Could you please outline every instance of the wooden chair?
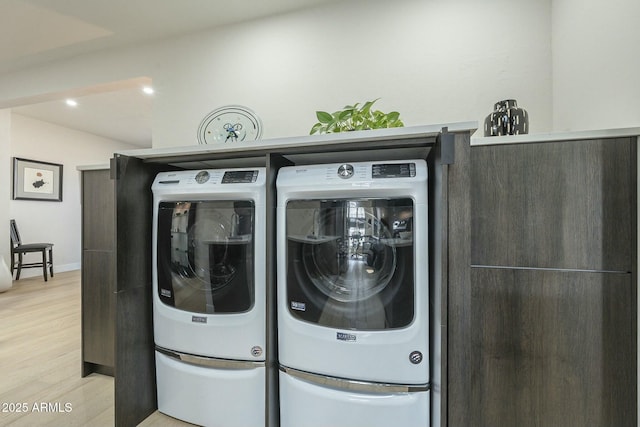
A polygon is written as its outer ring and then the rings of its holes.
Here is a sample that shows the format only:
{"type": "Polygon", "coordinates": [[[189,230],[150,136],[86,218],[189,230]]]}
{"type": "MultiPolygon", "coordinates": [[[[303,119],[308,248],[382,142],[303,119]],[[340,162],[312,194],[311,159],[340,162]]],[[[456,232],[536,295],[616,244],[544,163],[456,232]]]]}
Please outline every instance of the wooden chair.
{"type": "Polygon", "coordinates": [[[42,267],[43,271],[44,280],[48,281],[47,272],[47,268],[49,268],[50,276],[54,276],[53,268],[52,251],[53,243],[38,243],[22,244],[19,232],[15,220],[11,218],[10,223],[11,247],[11,255],[12,259],[11,270],[12,275],[15,268],[17,271],[15,280],[19,280],[22,268],[27,268],[42,267]],[[23,263],[23,254],[40,252],[42,255],[42,262],[23,263]]]}

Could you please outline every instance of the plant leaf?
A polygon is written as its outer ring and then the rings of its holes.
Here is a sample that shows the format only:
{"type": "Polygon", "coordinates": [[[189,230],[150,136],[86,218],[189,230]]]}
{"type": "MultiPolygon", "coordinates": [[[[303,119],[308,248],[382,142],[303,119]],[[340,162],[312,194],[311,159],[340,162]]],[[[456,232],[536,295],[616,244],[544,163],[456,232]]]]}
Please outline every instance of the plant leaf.
{"type": "Polygon", "coordinates": [[[394,111],[387,114],[387,120],[390,122],[394,122],[398,120],[400,116],[400,113],[394,111]]]}
{"type": "Polygon", "coordinates": [[[333,121],[333,117],[330,113],[323,111],[316,111],[316,116],[320,123],[326,123],[324,124],[330,123],[333,121]]]}
{"type": "Polygon", "coordinates": [[[379,110],[372,110],[373,105],[381,98],[377,98],[363,104],[357,103],[351,105],[347,105],[341,110],[330,113],[323,111],[316,111],[316,115],[319,121],[311,128],[311,134],[318,133],[330,133],[379,128],[401,127],[405,125],[400,119],[400,112],[394,111],[386,114],[379,110]]]}
{"type": "Polygon", "coordinates": [[[334,113],[337,114],[337,118],[340,120],[345,120],[351,117],[352,117],[353,111],[353,110],[348,109],[343,111],[334,113]]]}
{"type": "Polygon", "coordinates": [[[327,132],[330,133],[336,133],[344,131],[340,122],[333,122],[329,127],[327,132]]]}
{"type": "Polygon", "coordinates": [[[322,123],[317,123],[311,128],[310,133],[310,135],[312,135],[316,133],[322,133],[321,130],[324,127],[322,123]]]}
{"type": "Polygon", "coordinates": [[[371,108],[376,101],[380,99],[381,98],[378,98],[371,101],[366,102],[361,109],[362,112],[368,114],[371,108]]]}

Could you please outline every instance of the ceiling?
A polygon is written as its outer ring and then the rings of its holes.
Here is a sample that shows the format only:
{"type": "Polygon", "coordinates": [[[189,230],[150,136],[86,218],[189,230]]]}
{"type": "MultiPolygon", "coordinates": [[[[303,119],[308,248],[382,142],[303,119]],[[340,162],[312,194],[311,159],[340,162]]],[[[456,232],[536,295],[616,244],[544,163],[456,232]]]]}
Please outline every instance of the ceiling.
{"type": "MultiPolygon", "coordinates": [[[[0,0],[0,74],[10,73],[91,52],[168,38],[225,25],[298,10],[343,0],[148,0],[0,0]]],[[[103,85],[75,96],[79,106],[72,108],[66,107],[63,98],[37,104],[12,108],[15,113],[143,147],[151,147],[151,111],[153,96],[145,95],[141,90],[142,86],[151,83],[140,79],[109,85],[103,85]]]]}

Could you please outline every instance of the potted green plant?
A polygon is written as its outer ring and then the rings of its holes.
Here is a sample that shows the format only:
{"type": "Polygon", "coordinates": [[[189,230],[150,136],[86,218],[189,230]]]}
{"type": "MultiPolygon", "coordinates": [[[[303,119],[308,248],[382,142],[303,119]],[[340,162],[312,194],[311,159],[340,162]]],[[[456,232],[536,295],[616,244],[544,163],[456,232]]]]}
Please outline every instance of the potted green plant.
{"type": "Polygon", "coordinates": [[[364,104],[357,103],[353,105],[347,105],[341,110],[331,113],[323,111],[315,111],[318,121],[311,129],[310,134],[335,133],[340,132],[384,128],[403,127],[404,123],[401,121],[399,112],[384,113],[378,110],[372,110],[372,106],[379,98],[372,101],[365,102],[364,104]]]}

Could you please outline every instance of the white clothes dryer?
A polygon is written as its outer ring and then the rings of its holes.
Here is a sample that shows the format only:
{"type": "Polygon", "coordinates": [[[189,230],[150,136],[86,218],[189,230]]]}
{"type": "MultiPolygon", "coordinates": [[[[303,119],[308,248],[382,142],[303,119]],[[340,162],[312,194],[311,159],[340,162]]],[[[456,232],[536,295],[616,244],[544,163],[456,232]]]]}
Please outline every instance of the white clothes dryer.
{"type": "Polygon", "coordinates": [[[266,254],[265,231],[265,168],[248,169],[192,170],[159,173],[152,186],[154,198],[153,233],[153,311],[158,403],[159,411],[176,418],[204,426],[246,427],[263,425],[265,417],[265,275],[266,254]]]}
{"type": "Polygon", "coordinates": [[[419,425],[429,421],[429,321],[427,168],[425,160],[397,161],[295,166],[282,168],[277,178],[278,259],[277,263],[278,339],[280,371],[280,406],[282,427],[419,425]]]}

